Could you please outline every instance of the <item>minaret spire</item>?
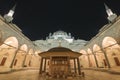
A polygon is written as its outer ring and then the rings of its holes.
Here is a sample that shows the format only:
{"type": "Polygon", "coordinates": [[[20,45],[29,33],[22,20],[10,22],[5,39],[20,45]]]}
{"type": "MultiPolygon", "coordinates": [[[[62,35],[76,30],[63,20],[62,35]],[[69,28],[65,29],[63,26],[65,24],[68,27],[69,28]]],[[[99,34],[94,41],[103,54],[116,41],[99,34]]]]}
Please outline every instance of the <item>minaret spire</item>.
{"type": "Polygon", "coordinates": [[[11,10],[15,11],[16,5],[16,3],[12,8],[11,10]]]}
{"type": "Polygon", "coordinates": [[[106,11],[108,15],[109,16],[113,15],[113,13],[111,9],[104,3],[106,11]]]}
{"type": "Polygon", "coordinates": [[[14,13],[15,12],[16,4],[12,7],[13,8],[9,10],[8,14],[6,14],[4,15],[5,21],[9,23],[10,22],[12,22],[14,13]]]}
{"type": "Polygon", "coordinates": [[[113,13],[111,9],[104,3],[105,8],[108,16],[107,19],[111,22],[113,22],[117,16],[115,13],[113,13]]]}

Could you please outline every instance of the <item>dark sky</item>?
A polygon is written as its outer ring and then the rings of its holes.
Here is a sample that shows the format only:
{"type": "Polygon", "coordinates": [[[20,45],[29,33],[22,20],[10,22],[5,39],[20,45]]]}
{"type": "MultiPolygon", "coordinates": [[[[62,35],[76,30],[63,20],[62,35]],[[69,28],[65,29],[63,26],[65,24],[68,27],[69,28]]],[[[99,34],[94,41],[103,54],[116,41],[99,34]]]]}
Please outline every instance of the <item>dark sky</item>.
{"type": "Polygon", "coordinates": [[[17,4],[15,11],[13,23],[14,23],[22,29],[24,35],[25,34],[30,40],[45,39],[51,31],[51,33],[52,33],[59,30],[62,30],[68,33],[70,32],[73,37],[74,35],[75,39],[79,39],[78,38],[80,39],[89,40],[98,33],[99,29],[104,25],[108,23],[107,19],[107,15],[105,11],[104,4],[105,2],[112,10],[112,11],[118,15],[120,14],[120,0],[80,0],[0,0],[0,13],[2,16],[7,13],[14,5],[15,4],[17,4]]]}

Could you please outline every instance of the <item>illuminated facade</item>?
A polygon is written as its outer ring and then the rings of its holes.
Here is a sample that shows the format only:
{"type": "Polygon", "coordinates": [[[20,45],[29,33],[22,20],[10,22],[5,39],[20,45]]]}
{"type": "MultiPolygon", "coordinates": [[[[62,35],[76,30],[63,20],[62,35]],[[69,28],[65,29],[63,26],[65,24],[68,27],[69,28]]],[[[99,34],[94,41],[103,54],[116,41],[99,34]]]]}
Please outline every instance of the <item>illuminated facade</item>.
{"type": "Polygon", "coordinates": [[[41,51],[46,51],[54,47],[58,47],[59,46],[68,48],[74,51],[75,51],[79,52],[80,48],[84,46],[87,42],[87,41],[80,39],[75,40],[74,37],[71,36],[71,33],[66,34],[68,33],[65,32],[60,30],[55,32],[52,34],[51,32],[47,38],[46,36],[46,40],[39,40],[33,41],[35,45],[38,45],[36,46],[40,47],[41,51]]]}

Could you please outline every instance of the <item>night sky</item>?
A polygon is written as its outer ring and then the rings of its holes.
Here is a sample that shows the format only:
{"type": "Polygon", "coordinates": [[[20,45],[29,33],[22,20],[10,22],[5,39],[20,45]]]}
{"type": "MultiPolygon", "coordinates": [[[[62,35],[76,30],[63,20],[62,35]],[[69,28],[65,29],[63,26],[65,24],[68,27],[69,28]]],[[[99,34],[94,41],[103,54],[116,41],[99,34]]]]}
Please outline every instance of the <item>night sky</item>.
{"type": "Polygon", "coordinates": [[[2,16],[8,12],[16,3],[17,5],[15,11],[13,23],[17,25],[20,29],[22,29],[24,35],[28,37],[29,39],[33,41],[33,40],[44,39],[48,36],[50,32],[52,33],[59,30],[62,30],[68,33],[70,32],[72,36],[76,39],[80,39],[89,40],[97,34],[100,28],[104,25],[108,23],[107,18],[107,16],[104,5],[105,2],[108,6],[108,7],[112,9],[112,11],[118,15],[120,14],[120,0],[79,0],[0,0],[0,13],[2,16]]]}

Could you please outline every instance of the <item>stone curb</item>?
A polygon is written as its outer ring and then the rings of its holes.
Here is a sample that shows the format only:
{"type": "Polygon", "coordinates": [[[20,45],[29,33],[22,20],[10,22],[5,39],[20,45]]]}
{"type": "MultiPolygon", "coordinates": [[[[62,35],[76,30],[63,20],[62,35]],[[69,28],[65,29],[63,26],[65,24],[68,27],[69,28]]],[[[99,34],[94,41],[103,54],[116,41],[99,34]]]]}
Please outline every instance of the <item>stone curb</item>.
{"type": "Polygon", "coordinates": [[[115,74],[120,75],[120,72],[111,70],[109,69],[103,69],[91,68],[85,68],[81,70],[93,70],[98,71],[107,72],[111,74],[115,74]]]}
{"type": "Polygon", "coordinates": [[[9,71],[0,72],[0,74],[6,74],[18,71],[31,70],[38,70],[40,69],[32,68],[24,68],[22,69],[13,69],[9,71]]]}

